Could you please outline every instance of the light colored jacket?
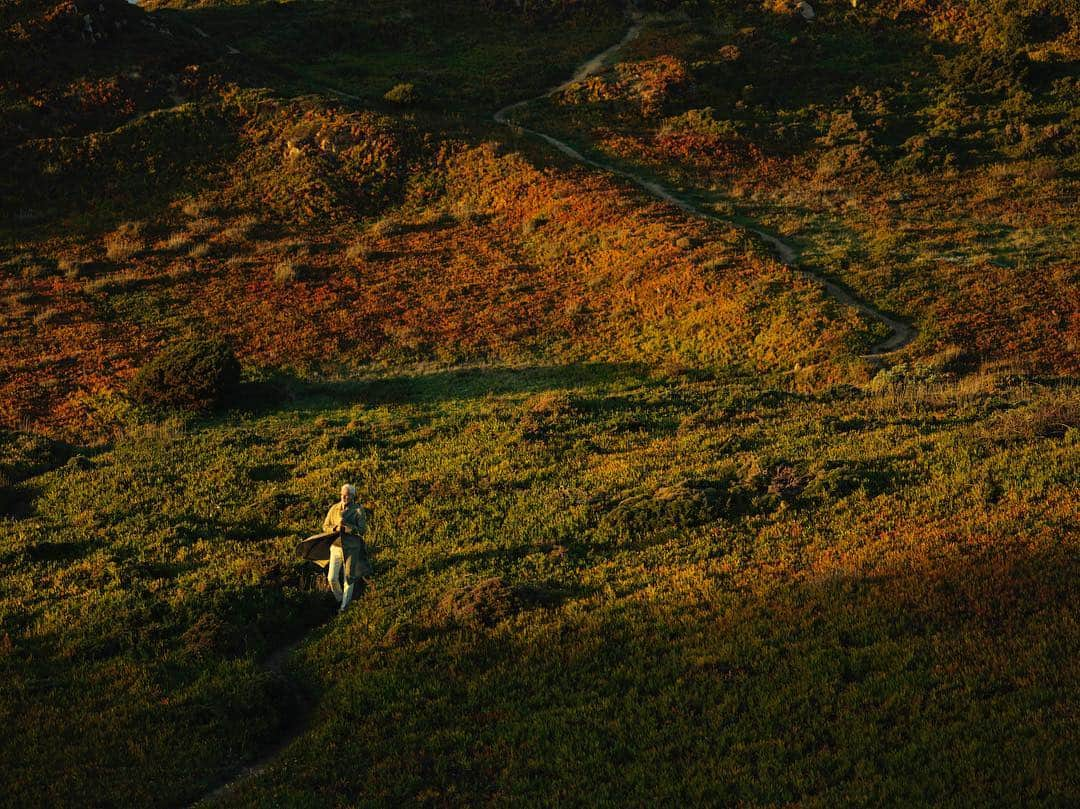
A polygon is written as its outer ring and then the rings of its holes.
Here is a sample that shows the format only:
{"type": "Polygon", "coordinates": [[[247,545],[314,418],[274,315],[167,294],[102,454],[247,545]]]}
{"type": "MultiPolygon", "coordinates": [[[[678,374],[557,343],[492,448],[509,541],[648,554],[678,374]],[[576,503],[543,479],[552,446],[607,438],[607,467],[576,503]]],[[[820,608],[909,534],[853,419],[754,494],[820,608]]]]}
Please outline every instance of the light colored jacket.
{"type": "Polygon", "coordinates": [[[346,509],[340,501],[330,508],[324,521],[323,528],[324,532],[335,532],[344,528],[345,532],[361,538],[366,530],[366,514],[362,506],[357,503],[350,504],[346,509]]]}

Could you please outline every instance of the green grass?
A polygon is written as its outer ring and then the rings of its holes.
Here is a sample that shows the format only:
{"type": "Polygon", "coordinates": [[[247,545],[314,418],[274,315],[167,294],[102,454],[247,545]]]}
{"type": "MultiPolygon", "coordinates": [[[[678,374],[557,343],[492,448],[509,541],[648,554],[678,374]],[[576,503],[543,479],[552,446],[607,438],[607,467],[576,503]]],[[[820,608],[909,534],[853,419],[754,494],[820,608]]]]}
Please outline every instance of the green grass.
{"type": "Polygon", "coordinates": [[[1078,468],[1075,392],[985,383],[985,389],[887,385],[878,392],[841,388],[813,397],[762,387],[754,379],[671,376],[630,365],[446,371],[309,388],[285,408],[212,420],[135,423],[105,452],[32,478],[33,512],[0,528],[7,749],[9,799],[167,804],[190,800],[272,740],[295,704],[290,685],[261,671],[256,660],[329,616],[325,594],[305,589],[292,543],[315,530],[341,482],[355,481],[370,509],[377,590],[303,642],[290,665],[300,688],[319,697],[310,728],[268,773],[230,799],[235,803],[557,801],[575,803],[709,800],[816,804],[935,800],[1060,802],[1076,774],[1067,731],[1078,657],[1073,621],[1076,514],[1069,501],[1078,468]],[[647,504],[682,481],[725,481],[739,502],[680,524],[647,504]],[[513,593],[494,626],[448,618],[439,604],[496,575],[513,593]],[[1051,401],[1072,402],[1059,427],[1031,419],[1051,401]],[[609,514],[625,502],[642,504],[630,529],[613,529],[609,514]],[[82,762],[57,771],[58,755],[82,762]]]}

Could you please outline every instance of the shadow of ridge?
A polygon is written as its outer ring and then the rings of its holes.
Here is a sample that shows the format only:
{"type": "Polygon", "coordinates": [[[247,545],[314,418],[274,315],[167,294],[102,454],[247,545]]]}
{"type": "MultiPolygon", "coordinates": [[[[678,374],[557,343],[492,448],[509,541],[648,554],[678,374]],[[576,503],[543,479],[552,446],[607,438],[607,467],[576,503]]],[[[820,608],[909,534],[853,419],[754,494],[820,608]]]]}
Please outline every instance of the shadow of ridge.
{"type": "Polygon", "coordinates": [[[286,765],[245,786],[245,805],[262,805],[300,781],[331,799],[356,802],[380,794],[407,797],[421,788],[454,794],[461,804],[480,803],[517,785],[514,761],[552,762],[535,802],[569,793],[616,804],[633,803],[644,795],[661,804],[784,803],[815,798],[829,806],[875,795],[875,802],[920,804],[963,794],[976,803],[996,803],[1005,795],[1053,804],[1067,793],[1071,769],[1045,766],[1066,756],[1071,659],[1078,639],[1072,619],[1078,562],[1067,548],[988,545],[925,549],[865,572],[841,569],[765,587],[732,588],[708,576],[689,587],[648,585],[605,607],[538,614],[527,632],[441,630],[417,645],[359,636],[342,639],[342,652],[365,657],[382,647],[377,664],[342,675],[341,669],[327,669],[322,717],[348,716],[316,728],[315,742],[333,735],[344,745],[339,752],[389,774],[389,780],[372,785],[366,771],[327,773],[320,744],[297,746],[286,765]],[[477,738],[515,740],[514,744],[487,747],[481,766],[476,761],[477,738]],[[637,759],[650,762],[648,767],[621,766],[637,759]],[[463,716],[475,723],[461,733],[463,716]]]}
{"type": "Polygon", "coordinates": [[[601,362],[558,365],[501,366],[477,366],[359,380],[345,380],[310,384],[298,392],[298,398],[327,398],[346,403],[355,402],[396,404],[477,399],[490,394],[536,393],[553,390],[564,390],[587,384],[644,381],[649,377],[647,367],[639,363],[611,363],[601,362]]]}

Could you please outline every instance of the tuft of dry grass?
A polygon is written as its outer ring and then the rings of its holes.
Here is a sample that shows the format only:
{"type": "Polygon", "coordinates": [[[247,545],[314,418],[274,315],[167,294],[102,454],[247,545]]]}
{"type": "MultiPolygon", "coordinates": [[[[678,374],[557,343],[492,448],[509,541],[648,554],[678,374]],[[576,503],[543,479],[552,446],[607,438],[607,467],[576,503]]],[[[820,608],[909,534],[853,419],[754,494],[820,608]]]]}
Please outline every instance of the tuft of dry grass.
{"type": "Polygon", "coordinates": [[[105,244],[107,258],[113,261],[122,261],[133,257],[139,254],[145,250],[145,243],[140,239],[124,236],[118,236],[114,235],[107,238],[105,244]]]}
{"type": "Polygon", "coordinates": [[[188,217],[194,219],[213,213],[215,209],[215,205],[210,200],[195,198],[188,198],[181,203],[180,209],[183,214],[188,217]]]}
{"type": "Polygon", "coordinates": [[[218,219],[211,217],[201,217],[190,222],[187,226],[187,231],[194,236],[203,236],[216,231],[220,229],[221,224],[218,219]]]}
{"type": "Polygon", "coordinates": [[[89,273],[91,263],[83,260],[69,257],[63,257],[58,260],[57,267],[60,273],[66,278],[70,280],[74,280],[86,277],[89,273]]]}
{"type": "Polygon", "coordinates": [[[391,218],[387,217],[372,224],[369,229],[369,233],[375,238],[389,238],[404,232],[404,228],[402,224],[391,218]]]}
{"type": "Polygon", "coordinates": [[[138,222],[125,222],[112,233],[106,236],[104,241],[107,259],[114,261],[123,261],[144,252],[146,248],[146,243],[143,234],[143,224],[138,222]]]}
{"type": "Polygon", "coordinates": [[[548,218],[542,214],[537,214],[527,219],[522,226],[522,234],[528,236],[533,234],[548,222],[548,218]]]}
{"type": "Polygon", "coordinates": [[[42,262],[36,261],[32,261],[21,268],[21,277],[25,280],[39,280],[49,275],[50,271],[49,266],[42,262]]]}
{"type": "Polygon", "coordinates": [[[47,276],[51,269],[51,262],[39,259],[31,253],[23,253],[6,260],[0,265],[3,271],[16,271],[23,280],[29,281],[38,280],[47,276]]]}
{"type": "Polygon", "coordinates": [[[361,239],[349,245],[345,252],[345,257],[348,262],[356,264],[369,260],[372,250],[370,242],[364,239],[361,239]]]}
{"type": "Polygon", "coordinates": [[[230,225],[221,232],[220,238],[225,241],[237,243],[244,243],[251,240],[260,224],[260,220],[257,217],[249,215],[234,220],[230,225]]]}
{"type": "Polygon", "coordinates": [[[1006,442],[1035,440],[1041,438],[1063,438],[1069,431],[1080,427],[1080,390],[1067,390],[1054,394],[1039,403],[1001,413],[987,428],[988,437],[1006,442]]]}
{"type": "Polygon", "coordinates": [[[301,279],[302,275],[302,267],[292,260],[287,259],[280,262],[274,267],[273,276],[275,282],[282,285],[289,284],[301,279]]]}
{"type": "Polygon", "coordinates": [[[35,325],[39,327],[57,323],[64,319],[65,315],[61,310],[54,307],[50,307],[35,313],[32,318],[35,325]]]}
{"type": "Polygon", "coordinates": [[[155,249],[170,252],[180,252],[189,247],[192,243],[192,237],[187,232],[176,232],[155,245],[155,249]]]}
{"type": "Polygon", "coordinates": [[[278,255],[296,257],[302,257],[307,256],[310,252],[310,245],[307,241],[299,239],[282,239],[279,240],[263,242],[258,245],[256,252],[262,255],[278,255]]]}
{"type": "Polygon", "coordinates": [[[149,279],[143,274],[135,270],[125,270],[120,272],[85,281],[83,285],[83,291],[88,294],[113,294],[132,290],[147,284],[149,279]]]}

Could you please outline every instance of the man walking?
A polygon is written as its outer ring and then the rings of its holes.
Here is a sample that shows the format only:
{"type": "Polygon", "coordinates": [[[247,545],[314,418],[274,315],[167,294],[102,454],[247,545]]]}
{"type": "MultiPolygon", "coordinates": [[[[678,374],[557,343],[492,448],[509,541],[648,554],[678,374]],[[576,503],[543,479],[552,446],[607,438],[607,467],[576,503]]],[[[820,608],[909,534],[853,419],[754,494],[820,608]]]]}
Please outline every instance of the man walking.
{"type": "Polygon", "coordinates": [[[370,576],[372,571],[367,559],[363,536],[366,530],[366,515],[364,509],[357,501],[356,488],[346,483],[341,489],[341,499],[329,509],[323,525],[324,532],[339,534],[331,545],[328,572],[328,580],[335,597],[341,605],[340,610],[344,611],[351,601],[357,581],[370,576]],[[341,575],[344,567],[344,590],[341,581],[341,575]]]}

